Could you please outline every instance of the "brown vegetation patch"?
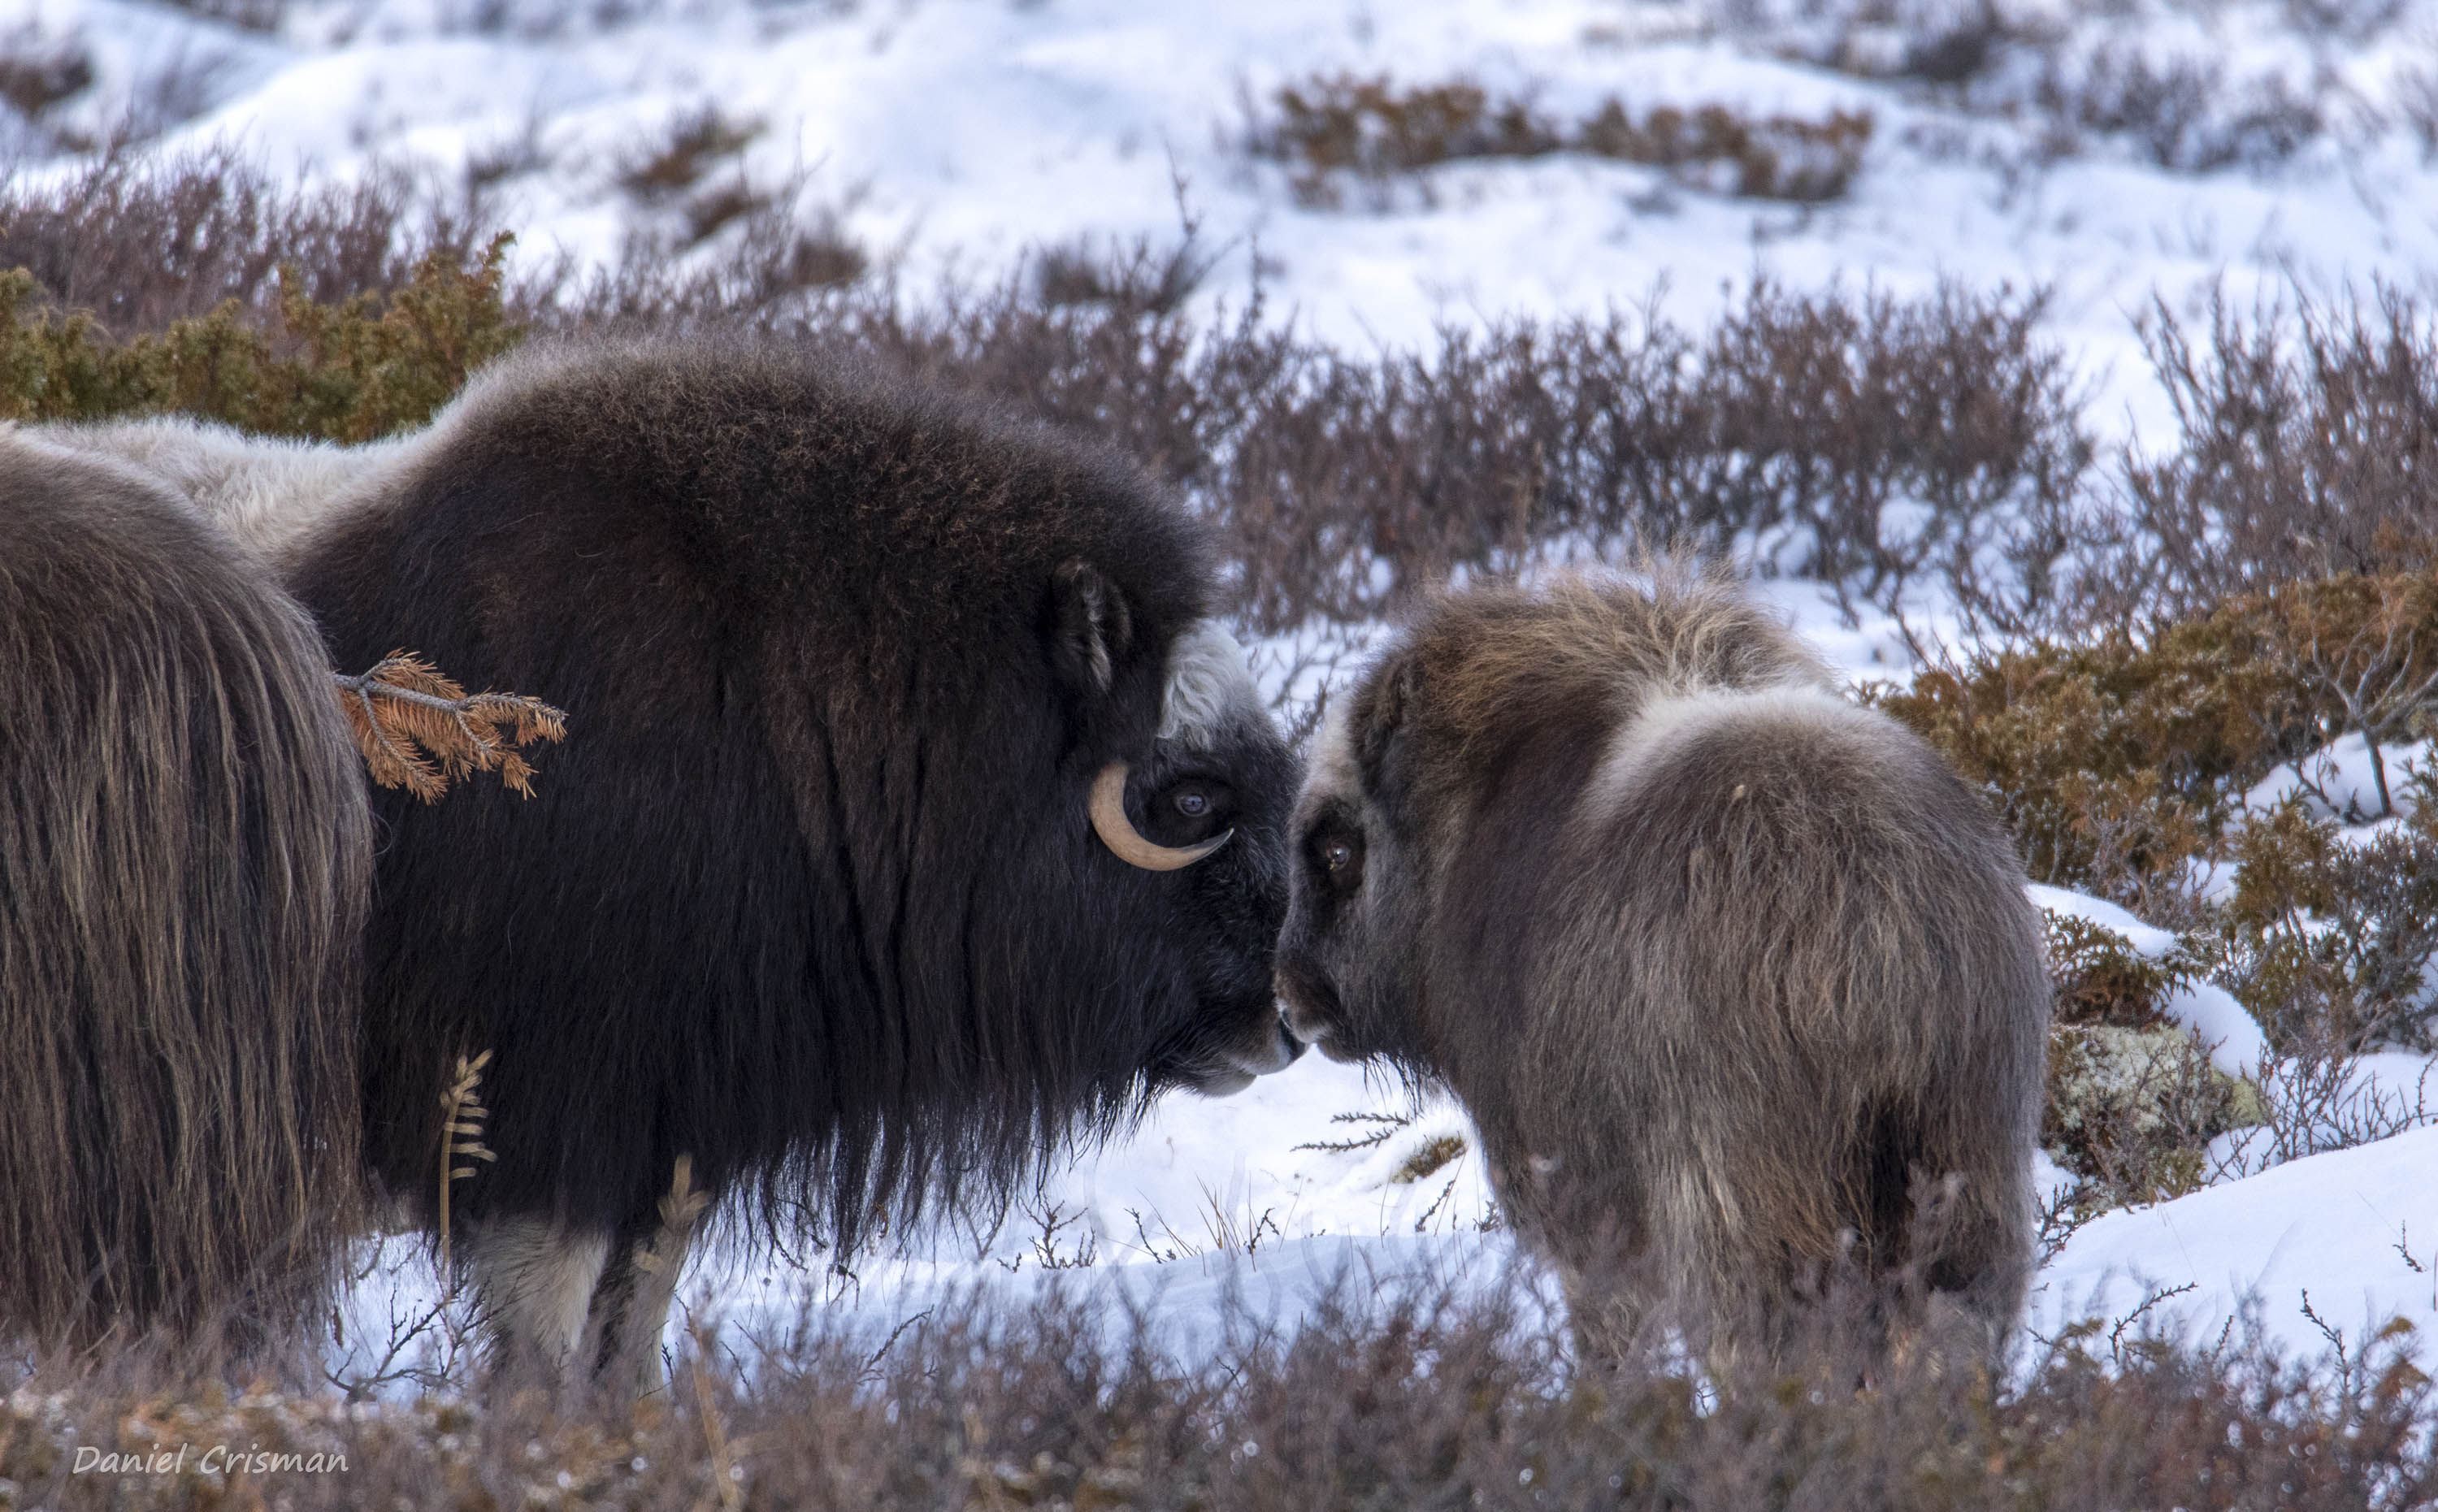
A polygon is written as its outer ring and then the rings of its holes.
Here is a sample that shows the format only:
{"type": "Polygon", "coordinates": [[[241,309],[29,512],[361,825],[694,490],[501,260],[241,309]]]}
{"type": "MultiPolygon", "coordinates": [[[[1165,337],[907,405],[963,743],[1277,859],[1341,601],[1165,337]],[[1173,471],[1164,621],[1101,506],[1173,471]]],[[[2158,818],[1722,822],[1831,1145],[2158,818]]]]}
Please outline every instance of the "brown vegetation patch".
{"type": "MultiPolygon", "coordinates": [[[[2280,1046],[2355,1050],[2382,1044],[2438,1046],[2438,1011],[2424,976],[2438,953],[2438,812],[2431,773],[2408,774],[2394,747],[2438,730],[2438,577],[2425,571],[2281,583],[2237,595],[2200,617],[2078,642],[2027,642],[1920,673],[1905,690],[1881,689],[1876,701],[1932,739],[1998,805],[2037,879],[2096,891],[2187,931],[2192,961],[2234,993],[2280,1046]],[[2321,786],[2309,755],[2342,734],[2364,740],[2374,776],[2371,802],[2341,801],[2321,786]],[[2246,810],[2246,792],[2289,763],[2298,797],[2266,813],[2246,810]],[[2203,863],[2231,868],[2232,896],[2214,902],[2192,891],[2203,863]],[[2368,838],[2340,839],[2341,825],[2408,816],[2368,838]]],[[[2069,1017],[2135,1030],[2141,1019],[2111,1009],[2142,991],[2141,969],[2112,970],[2106,952],[2076,954],[2070,940],[2061,971],[2069,1017]]]]}
{"type": "Polygon", "coordinates": [[[1275,96],[1276,119],[1254,129],[1250,144],[1256,154],[1288,164],[1298,200],[1310,206],[1335,208],[1342,202],[1341,174],[1374,184],[1447,162],[1487,158],[1528,158],[1568,150],[1668,168],[1698,185],[1753,198],[1812,203],[1841,198],[1859,170],[1876,124],[1869,111],[1836,111],[1817,119],[1782,115],[1758,116],[1721,103],[1687,109],[1662,105],[1637,116],[1614,96],[1578,123],[1552,120],[1523,97],[1494,97],[1468,81],[1400,87],[1385,76],[1369,79],[1340,73],[1285,85],[1275,96]]]}
{"type": "Polygon", "coordinates": [[[2393,743],[2425,728],[2438,680],[2438,577],[2402,573],[2276,583],[2228,600],[2204,615],[2079,642],[2030,642],[1921,673],[1907,689],[1882,691],[1878,703],[1922,732],[1999,802],[2038,880],[2124,893],[2186,863],[2224,833],[2241,794],[2273,769],[2352,730],[2393,743]]]}
{"type": "Polygon", "coordinates": [[[161,332],[177,320],[207,316],[234,299],[256,324],[276,317],[286,299],[279,270],[293,269],[295,289],[310,301],[327,304],[399,288],[433,255],[462,262],[478,256],[486,240],[448,215],[434,215],[404,181],[376,176],[351,188],[297,192],[230,152],[216,151],[161,161],[110,153],[63,181],[43,184],[21,177],[0,185],[0,270],[25,269],[36,297],[63,310],[91,312],[96,334],[118,343],[161,332]]]}
{"type": "Polygon", "coordinates": [[[706,104],[694,111],[680,114],[670,124],[663,139],[625,165],[617,175],[620,186],[637,199],[652,202],[671,201],[693,189],[721,162],[735,158],[767,129],[759,120],[732,120],[715,105],[706,104]]]}
{"type": "Polygon", "coordinates": [[[91,85],[95,77],[92,54],[77,37],[50,38],[37,24],[27,23],[0,36],[0,98],[29,120],[38,119],[53,106],[76,96],[91,85]]]}
{"type": "Polygon", "coordinates": [[[37,293],[34,277],[23,269],[0,274],[0,418],[73,421],[157,413],[187,413],[262,432],[360,442],[423,423],[461,388],[470,371],[512,346],[521,333],[503,308],[502,266],[508,240],[502,237],[470,267],[442,250],[428,254],[408,280],[385,296],[367,292],[330,304],[313,299],[300,272],[281,269],[274,322],[256,319],[233,297],[204,316],[172,320],[162,332],[115,343],[93,314],[28,308],[37,293]]]}
{"type": "Polygon", "coordinates": [[[2031,94],[2031,103],[2051,121],[2051,151],[2076,150],[2076,134],[2086,132],[2123,139],[2152,165],[2170,171],[2199,174],[2238,167],[2259,170],[2288,161],[2327,129],[2320,103],[2296,92],[2281,72],[2231,79],[2222,63],[2174,58],[2155,62],[2139,51],[2102,46],[2076,59],[2050,58],[2031,94]]]}
{"type": "Polygon", "coordinates": [[[2410,571],[2438,561],[2438,316],[2417,296],[2381,286],[2369,302],[2332,306],[2299,297],[2290,315],[2270,308],[2243,319],[2221,300],[2213,302],[2205,330],[2191,331],[2163,303],[2154,307],[2143,330],[2152,367],[2174,404],[2183,439],[2178,448],[2128,463],[2121,514],[2129,546],[2113,587],[2116,604],[2189,612],[2275,579],[2410,571]]]}
{"type": "Polygon", "coordinates": [[[1598,1372],[1568,1367],[1564,1342],[1518,1316],[1519,1293],[1463,1295],[1420,1284],[1377,1299],[1345,1283],[1299,1327],[1231,1319],[1232,1346],[1196,1362],[1162,1350],[1151,1309],[1115,1307],[1085,1282],[1034,1303],[944,1300],[886,1337],[863,1337],[812,1312],[790,1338],[757,1345],[699,1334],[675,1363],[673,1387],[629,1411],[593,1411],[528,1393],[353,1404],[258,1387],[168,1387],[101,1362],[69,1376],[17,1375],[0,1404],[0,1474],[23,1503],[62,1508],[273,1503],[295,1508],[542,1506],[892,1508],[1205,1508],[1211,1512],[1441,1507],[1523,1508],[1793,1505],[1822,1509],[2162,1505],[2399,1510],[2428,1502],[2438,1405],[2402,1334],[2350,1341],[2344,1358],[2300,1363],[2242,1332],[2204,1351],[2146,1334],[2138,1318],[2091,1320],[2036,1346],[2015,1382],[1991,1381],[1933,1340],[1859,1392],[1832,1314],[1784,1377],[1730,1367],[1707,1399],[1657,1345],[1598,1372]],[[201,1471],[200,1455],[217,1445],[299,1459],[239,1473],[201,1471]],[[76,1472],[83,1452],[172,1456],[163,1472],[76,1472]]]}

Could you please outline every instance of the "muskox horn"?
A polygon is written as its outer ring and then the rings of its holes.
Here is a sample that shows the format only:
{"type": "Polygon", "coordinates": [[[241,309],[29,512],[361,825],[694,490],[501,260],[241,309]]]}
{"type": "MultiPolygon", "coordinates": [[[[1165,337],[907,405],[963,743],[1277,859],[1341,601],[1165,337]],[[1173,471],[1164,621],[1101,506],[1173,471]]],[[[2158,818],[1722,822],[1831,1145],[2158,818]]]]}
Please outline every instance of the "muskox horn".
{"type": "Polygon", "coordinates": [[[1118,857],[1139,868],[1158,871],[1179,870],[1209,856],[1232,837],[1232,829],[1199,844],[1180,848],[1163,847],[1147,840],[1133,827],[1122,804],[1129,766],[1122,761],[1112,762],[1102,769],[1094,782],[1088,810],[1095,832],[1118,857]]]}

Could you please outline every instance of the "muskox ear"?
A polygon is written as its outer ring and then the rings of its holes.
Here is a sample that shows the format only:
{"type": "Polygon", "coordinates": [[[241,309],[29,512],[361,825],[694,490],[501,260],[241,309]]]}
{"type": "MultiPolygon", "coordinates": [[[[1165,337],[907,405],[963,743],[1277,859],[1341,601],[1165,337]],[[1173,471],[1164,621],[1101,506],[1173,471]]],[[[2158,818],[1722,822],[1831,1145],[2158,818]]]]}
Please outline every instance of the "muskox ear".
{"type": "Polygon", "coordinates": [[[1105,693],[1111,685],[1115,661],[1125,653],[1132,637],[1131,616],[1122,592],[1096,568],[1083,559],[1073,559],[1057,568],[1053,581],[1054,617],[1051,654],[1061,675],[1077,689],[1090,693],[1105,693]]]}
{"type": "Polygon", "coordinates": [[[1391,762],[1410,709],[1415,706],[1422,690],[1421,659],[1408,653],[1393,656],[1363,690],[1350,712],[1350,742],[1365,789],[1378,797],[1391,797],[1397,769],[1403,765],[1391,762]]]}

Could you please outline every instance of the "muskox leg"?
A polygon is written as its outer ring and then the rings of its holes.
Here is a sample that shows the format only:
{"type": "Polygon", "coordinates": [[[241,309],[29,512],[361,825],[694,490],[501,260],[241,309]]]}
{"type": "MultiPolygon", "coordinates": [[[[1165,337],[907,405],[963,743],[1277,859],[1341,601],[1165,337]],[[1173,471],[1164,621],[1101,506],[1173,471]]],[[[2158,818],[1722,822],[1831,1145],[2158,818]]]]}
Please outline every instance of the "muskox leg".
{"type": "Polygon", "coordinates": [[[468,1225],[463,1252],[473,1278],[477,1307],[493,1335],[493,1368],[511,1380],[562,1380],[585,1336],[589,1310],[611,1252],[610,1235],[578,1230],[539,1218],[509,1218],[468,1225]]]}
{"type": "Polygon", "coordinates": [[[587,1355],[604,1390],[643,1396],[659,1388],[662,1381],[661,1341],[681,1272],[709,1197],[692,1184],[690,1160],[679,1157],[670,1188],[649,1221],[621,1230],[614,1256],[592,1300],[586,1336],[587,1355]]]}

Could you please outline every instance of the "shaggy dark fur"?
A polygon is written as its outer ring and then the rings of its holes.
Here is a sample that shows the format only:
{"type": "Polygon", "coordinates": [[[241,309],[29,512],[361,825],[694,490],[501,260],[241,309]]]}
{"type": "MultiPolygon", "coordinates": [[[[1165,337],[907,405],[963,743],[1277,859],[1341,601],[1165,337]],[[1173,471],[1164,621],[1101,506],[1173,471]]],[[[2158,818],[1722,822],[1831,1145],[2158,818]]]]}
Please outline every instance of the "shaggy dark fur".
{"type": "Polygon", "coordinates": [[[1587,1338],[1627,1334],[1657,1316],[1721,1348],[1758,1323],[1774,1337],[1787,1299],[1821,1286],[1846,1262],[1958,1299],[2001,1335],[2027,1279],[2028,1163],[2036,1136],[2050,991],[2020,866],[1985,802],[1919,740],[1886,717],[1847,705],[1803,645],[1725,586],[1664,574],[1656,593],[1586,580],[1449,597],[1430,608],[1360,680],[1327,736],[1298,812],[1299,853],[1280,971],[1292,1028],[1340,1059],[1377,1056],[1452,1087],[1474,1116],[1504,1204],[1567,1273],[1587,1338]]]}
{"type": "Polygon", "coordinates": [[[540,764],[537,800],[466,790],[431,808],[384,794],[363,1060],[370,1164],[429,1214],[439,1172],[439,1091],[456,1055],[488,1049],[486,1142],[499,1158],[456,1189],[481,1269],[509,1270],[558,1327],[571,1288],[592,1292],[591,1246],[610,1239],[593,1312],[623,1308],[630,1257],[653,1242],[680,1156],[698,1195],[750,1188],[769,1229],[847,1249],[940,1197],[1002,1194],[1069,1137],[1104,1135],[1165,1085],[1230,1086],[1290,1057],[1269,986],[1295,769],[1265,711],[1244,697],[1201,730],[1157,739],[1173,647],[1205,611],[1214,563],[1194,522],[1099,455],[768,345],[545,350],[486,376],[376,485],[306,534],[290,575],[345,666],[408,645],[467,684],[532,690],[568,712],[569,742],[540,764]],[[1111,760],[1130,764],[1133,821],[1152,841],[1179,847],[1232,825],[1235,837],[1208,861],[1159,874],[1117,860],[1086,822],[1087,788],[1111,760]],[[1189,790],[1210,800],[1199,818],[1176,811],[1189,790]]]}
{"type": "Polygon", "coordinates": [[[88,1339],[109,1329],[273,1325],[311,1298],[357,1183],[356,955],[369,872],[369,835],[360,762],[346,735],[314,629],[265,570],[176,498],[133,472],[0,431],[0,1058],[9,1083],[0,1106],[0,1332],[88,1339]]]}

